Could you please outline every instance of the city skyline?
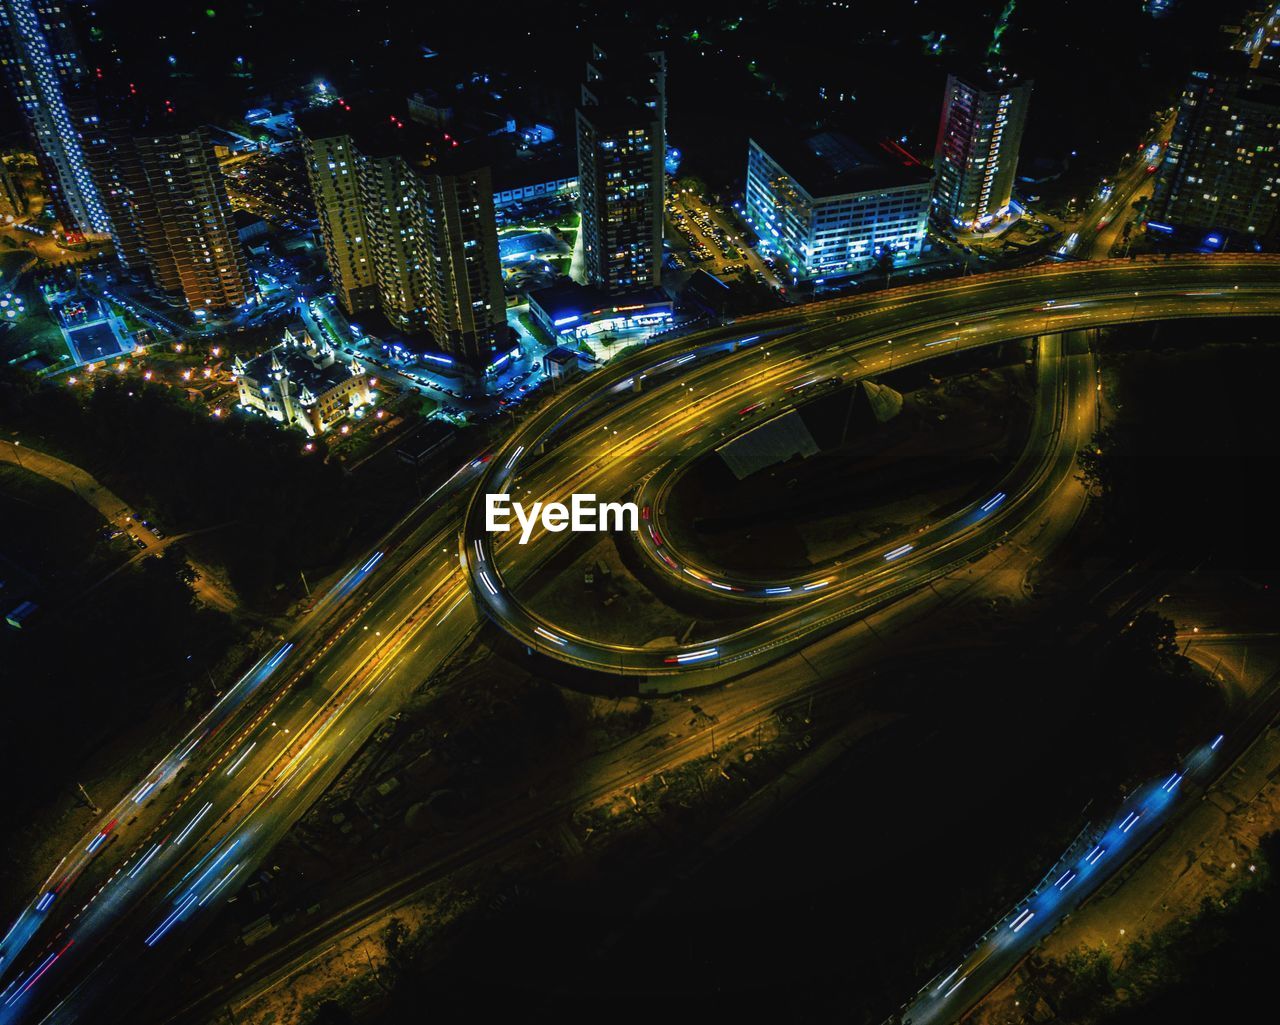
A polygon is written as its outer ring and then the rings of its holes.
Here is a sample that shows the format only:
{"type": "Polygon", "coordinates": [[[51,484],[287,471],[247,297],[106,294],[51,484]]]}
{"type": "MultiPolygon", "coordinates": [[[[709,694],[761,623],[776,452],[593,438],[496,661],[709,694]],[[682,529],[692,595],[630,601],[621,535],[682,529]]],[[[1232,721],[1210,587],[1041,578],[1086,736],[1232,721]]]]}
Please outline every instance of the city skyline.
{"type": "Polygon", "coordinates": [[[1266,1020],[1280,878],[1279,550],[1270,522],[1280,310],[1280,5],[1273,0],[1020,4],[1015,0],[929,0],[875,8],[833,0],[430,7],[317,0],[304,11],[252,1],[0,0],[0,780],[0,1024],[400,1025],[426,1016],[1067,1025],[1266,1020]]]}

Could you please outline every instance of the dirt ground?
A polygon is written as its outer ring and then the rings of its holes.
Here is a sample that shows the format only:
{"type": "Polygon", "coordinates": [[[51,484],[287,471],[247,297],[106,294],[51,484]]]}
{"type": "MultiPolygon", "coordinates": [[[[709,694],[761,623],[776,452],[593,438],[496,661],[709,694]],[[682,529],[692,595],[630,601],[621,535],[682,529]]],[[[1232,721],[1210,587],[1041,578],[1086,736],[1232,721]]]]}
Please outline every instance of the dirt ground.
{"type": "Polygon", "coordinates": [[[1020,439],[1027,377],[1020,367],[1002,369],[953,377],[905,393],[903,411],[891,421],[878,425],[847,389],[804,408],[803,415],[822,451],[813,456],[770,467],[738,481],[716,455],[709,455],[689,469],[671,491],[665,521],[675,547],[703,553],[713,564],[750,574],[802,570],[834,560],[940,514],[995,481],[1011,462],[1020,439]]]}

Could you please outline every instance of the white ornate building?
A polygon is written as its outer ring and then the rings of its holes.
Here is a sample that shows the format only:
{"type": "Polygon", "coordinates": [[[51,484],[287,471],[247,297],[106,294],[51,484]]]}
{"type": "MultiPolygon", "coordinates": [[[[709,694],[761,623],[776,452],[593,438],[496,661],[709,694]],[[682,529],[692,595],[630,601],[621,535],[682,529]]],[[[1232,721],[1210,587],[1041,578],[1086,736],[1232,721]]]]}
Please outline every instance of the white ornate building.
{"type": "Polygon", "coordinates": [[[286,328],[283,343],[245,362],[236,356],[232,370],[238,386],[240,405],[257,410],[289,426],[298,426],[311,436],[323,433],[339,420],[372,401],[367,375],[359,362],[341,360],[326,342],[314,342],[300,321],[286,328]]]}

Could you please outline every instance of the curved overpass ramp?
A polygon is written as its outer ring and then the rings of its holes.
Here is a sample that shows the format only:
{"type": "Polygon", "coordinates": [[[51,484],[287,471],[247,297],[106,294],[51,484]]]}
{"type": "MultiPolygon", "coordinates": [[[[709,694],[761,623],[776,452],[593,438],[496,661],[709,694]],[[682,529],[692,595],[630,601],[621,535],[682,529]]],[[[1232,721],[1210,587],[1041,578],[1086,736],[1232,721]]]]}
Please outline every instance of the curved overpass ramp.
{"type": "Polygon", "coordinates": [[[477,606],[519,641],[560,661],[607,673],[646,678],[677,677],[673,685],[692,686],[726,678],[785,653],[981,556],[1042,509],[1046,498],[1072,474],[1076,449],[1094,431],[1095,374],[1089,356],[1066,357],[1041,345],[1041,398],[1035,433],[998,503],[981,502],[923,535],[851,564],[830,579],[782,582],[699,580],[679,564],[667,569],[721,594],[734,587],[769,606],[765,618],[751,627],[692,644],[627,645],[574,634],[530,610],[513,592],[566,538],[536,531],[529,544],[497,543],[485,528],[485,495],[505,491],[520,500],[563,501],[571,491],[614,497],[634,489],[661,466],[704,446],[706,437],[738,434],[756,424],[747,418],[755,407],[779,401],[799,376],[838,376],[847,382],[947,353],[1003,341],[1120,323],[1199,316],[1280,314],[1280,258],[1217,256],[1048,266],[925,285],[748,318],[731,326],[657,345],[581,380],[523,424],[489,463],[466,509],[460,540],[462,560],[477,606]],[[756,585],[790,592],[747,594],[756,585]]]}

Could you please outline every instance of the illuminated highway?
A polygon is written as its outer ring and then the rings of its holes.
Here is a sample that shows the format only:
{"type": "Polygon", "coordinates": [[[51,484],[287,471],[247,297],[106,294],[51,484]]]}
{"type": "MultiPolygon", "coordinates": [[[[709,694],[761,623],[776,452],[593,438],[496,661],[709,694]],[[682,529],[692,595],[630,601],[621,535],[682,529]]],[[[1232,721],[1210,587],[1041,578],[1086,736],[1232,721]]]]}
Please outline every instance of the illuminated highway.
{"type": "MultiPolygon", "coordinates": [[[[802,601],[818,591],[856,584],[864,588],[871,577],[893,573],[895,564],[917,550],[938,549],[989,519],[1002,518],[1026,496],[1028,483],[1041,470],[1045,451],[1054,448],[1068,406],[1074,409],[1080,429],[1074,436],[1077,444],[1092,425],[1088,367],[1067,374],[1068,361],[1090,362],[1086,345],[1074,358],[1064,357],[1062,335],[1043,336],[1036,345],[1037,395],[1030,442],[1007,476],[985,495],[941,521],[919,527],[913,533],[854,560],[842,558],[827,561],[802,574],[781,578],[746,578],[723,572],[674,547],[665,517],[668,494],[687,471],[719,446],[719,439],[689,446],[642,484],[637,495],[643,522],[637,536],[639,547],[655,569],[676,584],[718,599],[775,603],[802,601]],[[1081,385],[1079,398],[1070,387],[1073,379],[1081,385]]],[[[788,398],[812,381],[837,380],[813,375],[787,389],[788,398]]],[[[918,346],[906,347],[908,353],[923,351],[918,346]]]]}
{"type": "Polygon", "coordinates": [[[84,1007],[110,998],[118,977],[130,970],[155,971],[157,959],[180,954],[185,945],[177,935],[210,914],[209,905],[250,879],[257,864],[326,787],[382,720],[403,703],[408,691],[469,638],[476,624],[468,606],[449,610],[444,597],[464,593],[453,550],[460,489],[481,463],[469,464],[384,538],[384,546],[367,555],[332,587],[291,634],[255,665],[67,854],[0,941],[0,1022],[28,1020],[56,993],[59,1001],[49,1021],[83,1020],[84,1007]],[[420,515],[436,498],[441,502],[431,515],[420,515]]]}
{"type": "Polygon", "coordinates": [[[1117,321],[1280,312],[1279,262],[1266,258],[1214,257],[1151,262],[1059,266],[917,286],[764,315],[657,346],[586,377],[529,417],[491,461],[469,464],[368,553],[218,704],[75,845],[0,939],[0,1021],[71,1022],[138,990],[177,959],[219,903],[234,894],[382,721],[475,633],[479,621],[470,595],[479,595],[484,612],[531,647],[566,661],[614,673],[678,679],[682,687],[738,672],[775,657],[981,554],[1039,511],[1071,472],[1077,446],[1094,431],[1095,379],[1090,354],[1056,349],[1065,333],[1117,321]],[[621,497],[666,463],[761,421],[744,408],[780,409],[797,380],[813,373],[853,380],[946,351],[1040,336],[1038,424],[1027,454],[1006,479],[1005,495],[845,568],[831,584],[784,602],[762,601],[767,617],[752,629],[692,646],[627,647],[575,636],[533,616],[513,594],[563,541],[563,535],[536,535],[530,545],[494,544],[477,526],[485,492],[502,489],[559,501],[575,490],[621,497]]]}
{"type": "Polygon", "coordinates": [[[1056,925],[1102,886],[1121,866],[1159,832],[1188,791],[1207,785],[1224,761],[1222,734],[1197,748],[1179,767],[1135,790],[1105,823],[1087,826],[1034,889],[986,932],[959,964],[926,983],[900,1015],[904,1025],[943,1025],[958,1018],[1004,977],[1056,925]]]}
{"type": "Polygon", "coordinates": [[[1088,357],[1070,361],[1061,378],[1068,395],[1057,407],[1064,430],[1043,429],[1005,487],[922,535],[907,535],[832,574],[784,581],[744,581],[715,575],[705,567],[657,558],[668,572],[701,589],[787,606],[746,630],[683,644],[657,639],[647,645],[626,645],[577,635],[529,610],[514,591],[568,536],[536,531],[528,545],[515,545],[509,535],[497,546],[485,529],[484,495],[504,491],[523,501],[563,501],[575,490],[615,500],[638,486],[663,464],[756,425],[752,414],[796,404],[789,391],[809,380],[839,377],[844,383],[950,352],[1016,339],[1125,322],[1192,316],[1255,315],[1280,313],[1280,291],[1272,258],[1220,257],[1060,265],[908,288],[804,310],[805,322],[786,335],[738,334],[691,352],[687,341],[668,343],[586,378],[519,428],[485,468],[466,514],[460,547],[473,593],[488,616],[523,643],[558,660],[604,672],[645,678],[678,677],[680,688],[720,679],[793,650],[808,640],[979,556],[1038,510],[1043,499],[1072,472],[1075,448],[1093,434],[1095,387],[1088,357]],[[640,379],[642,390],[621,404],[617,395],[640,379]]]}

